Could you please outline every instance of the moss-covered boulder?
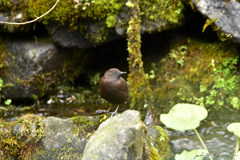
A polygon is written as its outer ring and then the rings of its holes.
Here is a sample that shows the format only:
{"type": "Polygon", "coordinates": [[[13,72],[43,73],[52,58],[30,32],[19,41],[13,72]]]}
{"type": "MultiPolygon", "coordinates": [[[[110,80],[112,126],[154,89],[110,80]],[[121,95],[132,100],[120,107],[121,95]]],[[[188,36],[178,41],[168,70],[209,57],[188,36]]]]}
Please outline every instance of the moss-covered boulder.
{"type": "Polygon", "coordinates": [[[99,126],[98,130],[92,135],[85,148],[84,153],[83,160],[106,159],[126,159],[138,160],[140,159],[145,160],[149,159],[150,155],[150,141],[147,128],[140,119],[140,113],[132,110],[128,110],[123,113],[115,116],[107,120],[99,126]]]}
{"type": "Polygon", "coordinates": [[[240,96],[239,89],[240,78],[238,74],[237,65],[239,59],[238,55],[239,51],[236,45],[224,42],[211,42],[203,40],[190,38],[180,38],[179,40],[175,41],[170,48],[169,54],[159,62],[155,75],[156,77],[154,93],[158,112],[166,112],[177,103],[189,103],[203,106],[208,109],[208,111],[214,110],[229,111],[238,110],[240,106],[239,105],[240,96]]]}
{"type": "Polygon", "coordinates": [[[1,54],[1,62],[2,67],[0,69],[1,78],[7,86],[2,89],[2,95],[13,100],[18,99],[26,99],[30,100],[33,99],[35,100],[46,95],[46,94],[50,94],[50,91],[54,91],[55,87],[59,84],[61,78],[67,77],[65,81],[69,80],[70,81],[77,77],[80,72],[82,72],[82,68],[87,62],[86,58],[86,54],[82,54],[83,51],[61,49],[54,45],[51,40],[40,40],[36,41],[28,39],[9,39],[5,41],[7,42],[2,41],[0,52],[1,54]],[[77,62],[78,67],[74,66],[77,62]]]}
{"type": "Polygon", "coordinates": [[[54,117],[42,118],[44,117],[38,117],[34,119],[20,119],[15,122],[5,122],[1,120],[0,125],[0,159],[10,159],[14,158],[23,159],[66,159],[66,157],[73,159],[78,159],[82,156],[85,146],[93,131],[97,129],[100,123],[107,119],[108,116],[104,115],[93,117],[76,117],[65,119],[58,118],[54,117]]]}

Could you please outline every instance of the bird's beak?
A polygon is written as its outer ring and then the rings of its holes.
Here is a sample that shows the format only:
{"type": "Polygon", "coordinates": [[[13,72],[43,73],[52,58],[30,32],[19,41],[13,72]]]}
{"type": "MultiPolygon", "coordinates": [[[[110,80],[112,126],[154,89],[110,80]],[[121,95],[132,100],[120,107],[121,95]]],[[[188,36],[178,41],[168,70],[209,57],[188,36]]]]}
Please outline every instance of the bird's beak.
{"type": "Polygon", "coordinates": [[[123,74],[127,74],[127,72],[120,72],[121,76],[123,74]]]}

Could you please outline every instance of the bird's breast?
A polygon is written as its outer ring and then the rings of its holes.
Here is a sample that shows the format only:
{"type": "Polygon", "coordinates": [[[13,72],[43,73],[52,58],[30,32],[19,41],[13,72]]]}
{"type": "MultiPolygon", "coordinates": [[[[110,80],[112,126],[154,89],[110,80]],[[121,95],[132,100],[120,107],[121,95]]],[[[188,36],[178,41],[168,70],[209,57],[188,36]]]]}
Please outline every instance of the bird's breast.
{"type": "Polygon", "coordinates": [[[102,79],[100,83],[100,96],[111,103],[116,104],[121,104],[125,102],[128,98],[128,90],[127,85],[124,79],[120,78],[119,80],[115,81],[107,79],[102,79]]]}

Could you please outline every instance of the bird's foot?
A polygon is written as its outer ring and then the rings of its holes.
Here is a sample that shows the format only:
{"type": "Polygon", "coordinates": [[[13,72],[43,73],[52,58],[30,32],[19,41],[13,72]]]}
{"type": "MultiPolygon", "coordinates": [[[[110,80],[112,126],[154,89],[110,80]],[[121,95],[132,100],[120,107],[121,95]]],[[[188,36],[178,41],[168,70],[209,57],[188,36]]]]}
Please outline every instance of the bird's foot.
{"type": "Polygon", "coordinates": [[[117,113],[119,106],[119,104],[116,109],[112,114],[111,117],[115,116],[117,113]]]}

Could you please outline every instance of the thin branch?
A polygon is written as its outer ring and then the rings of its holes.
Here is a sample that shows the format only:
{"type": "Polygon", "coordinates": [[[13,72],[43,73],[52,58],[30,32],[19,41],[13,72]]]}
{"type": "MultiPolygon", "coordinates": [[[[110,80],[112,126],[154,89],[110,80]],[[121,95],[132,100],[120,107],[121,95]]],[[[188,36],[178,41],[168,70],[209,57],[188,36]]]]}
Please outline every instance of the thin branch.
{"type": "Polygon", "coordinates": [[[56,6],[60,0],[57,0],[53,7],[48,11],[44,14],[39,17],[36,16],[36,15],[33,16],[37,17],[36,19],[29,21],[19,23],[13,22],[6,22],[0,21],[0,23],[5,24],[21,25],[23,25],[27,24],[32,23],[40,19],[52,11],[56,6]]]}

